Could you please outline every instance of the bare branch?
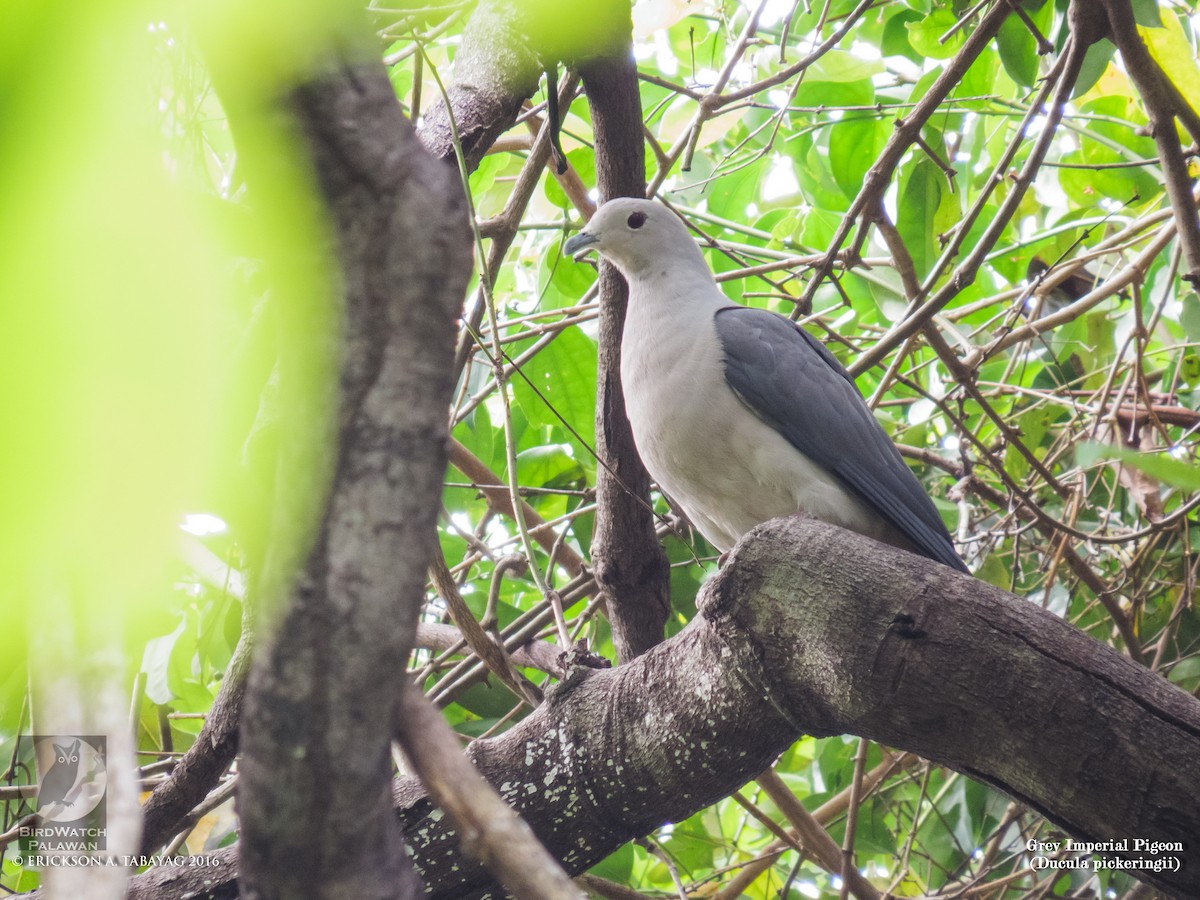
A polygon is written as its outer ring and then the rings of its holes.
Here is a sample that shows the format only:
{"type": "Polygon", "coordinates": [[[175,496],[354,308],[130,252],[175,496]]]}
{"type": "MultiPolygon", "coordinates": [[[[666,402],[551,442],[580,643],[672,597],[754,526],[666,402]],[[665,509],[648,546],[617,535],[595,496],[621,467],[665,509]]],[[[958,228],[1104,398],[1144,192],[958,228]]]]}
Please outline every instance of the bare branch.
{"type": "Polygon", "coordinates": [[[219,692],[196,739],[175,765],[167,779],[157,787],[142,806],[144,821],[141,853],[148,856],[159,850],[179,828],[187,815],[206,797],[235,758],[239,745],[239,726],[253,639],[246,620],[249,616],[243,616],[243,632],[224,675],[219,692]]]}
{"type": "Polygon", "coordinates": [[[483,863],[514,896],[531,900],[580,900],[582,894],[533,834],[529,827],[480,775],[459,749],[458,738],[440,714],[410,682],[402,692],[397,719],[399,742],[433,799],[455,824],[466,852],[483,863]]]}
{"type": "MultiPolygon", "coordinates": [[[[978,56],[988,47],[1012,9],[1003,0],[999,0],[981,20],[957,54],[949,62],[927,92],[906,117],[897,120],[893,135],[865,176],[862,187],[837,229],[822,262],[816,269],[808,287],[798,304],[802,309],[811,304],[813,296],[824,277],[832,270],[835,259],[856,221],[865,214],[873,214],[881,203],[893,173],[907,150],[915,142],[926,122],[936,113],[947,96],[957,85],[978,56]]],[[[865,239],[865,232],[858,243],[865,239]]]]}
{"type": "MultiPolygon", "coordinates": [[[[649,503],[649,478],[636,450],[626,412],[620,377],[620,344],[627,300],[627,286],[610,263],[600,264],[600,319],[599,324],[596,419],[596,453],[603,464],[597,469],[597,515],[592,551],[594,570],[605,595],[614,644],[621,661],[634,657],[661,640],[670,608],[667,558],[655,534],[653,513],[649,503]]],[[[643,196],[646,190],[641,115],[636,69],[630,57],[616,56],[591,62],[580,70],[592,112],[595,131],[598,186],[603,201],[616,196],[643,196]]]]}
{"type": "MultiPolygon", "coordinates": [[[[623,666],[576,677],[550,693],[544,705],[502,736],[472,744],[467,753],[570,872],[582,871],[623,843],[668,821],[679,821],[753,778],[802,732],[817,736],[850,733],[915,752],[998,787],[1084,840],[1135,838],[1183,843],[1180,870],[1135,873],[1167,891],[1190,897],[1200,891],[1200,756],[1200,701],[1027,601],[933,563],[807,518],[776,519],[752,531],[701,593],[700,614],[684,631],[623,666]]],[[[416,783],[402,782],[396,794],[414,857],[435,899],[477,896],[493,887],[485,872],[456,853],[453,832],[431,809],[416,783]]]]}

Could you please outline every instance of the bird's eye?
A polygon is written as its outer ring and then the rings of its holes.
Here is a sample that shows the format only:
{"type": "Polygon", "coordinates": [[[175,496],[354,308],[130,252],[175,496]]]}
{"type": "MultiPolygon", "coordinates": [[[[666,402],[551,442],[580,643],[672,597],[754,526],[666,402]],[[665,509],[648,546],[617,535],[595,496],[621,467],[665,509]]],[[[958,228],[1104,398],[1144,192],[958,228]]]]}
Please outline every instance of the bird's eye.
{"type": "Polygon", "coordinates": [[[647,218],[645,214],[641,212],[634,212],[628,217],[627,222],[628,226],[633,229],[639,229],[645,223],[647,218]]]}

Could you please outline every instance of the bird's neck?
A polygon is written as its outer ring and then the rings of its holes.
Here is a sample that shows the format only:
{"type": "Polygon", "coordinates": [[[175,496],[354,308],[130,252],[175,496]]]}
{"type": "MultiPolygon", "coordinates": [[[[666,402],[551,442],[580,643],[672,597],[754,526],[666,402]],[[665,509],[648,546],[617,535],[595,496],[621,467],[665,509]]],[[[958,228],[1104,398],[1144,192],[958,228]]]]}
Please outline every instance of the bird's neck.
{"type": "Polygon", "coordinates": [[[655,267],[638,273],[636,277],[629,280],[631,293],[651,301],[640,305],[672,309],[673,314],[689,310],[694,314],[710,306],[714,309],[730,303],[721,291],[706,264],[702,261],[699,267],[655,267]]]}
{"type": "Polygon", "coordinates": [[[720,290],[705,265],[697,271],[648,272],[630,280],[630,292],[623,333],[623,346],[633,353],[665,353],[672,355],[682,352],[695,341],[704,339],[712,329],[715,312],[731,302],[720,290]]]}

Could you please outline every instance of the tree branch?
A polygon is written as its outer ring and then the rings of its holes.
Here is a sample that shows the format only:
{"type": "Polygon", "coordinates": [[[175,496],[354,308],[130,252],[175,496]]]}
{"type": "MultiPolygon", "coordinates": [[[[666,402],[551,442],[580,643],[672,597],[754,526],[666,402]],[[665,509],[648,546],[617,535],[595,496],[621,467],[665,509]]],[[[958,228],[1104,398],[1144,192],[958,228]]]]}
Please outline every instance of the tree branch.
{"type": "Polygon", "coordinates": [[[1195,185],[1182,150],[1175,122],[1177,115],[1192,128],[1195,139],[1200,142],[1200,128],[1196,122],[1196,114],[1150,53],[1137,30],[1135,18],[1129,0],[1101,0],[1101,5],[1107,14],[1111,35],[1120,52],[1126,68],[1144,103],[1159,152],[1166,191],[1174,212],[1178,236],[1188,270],[1182,277],[1196,289],[1200,289],[1200,223],[1192,196],[1195,185]]]}
{"type": "MultiPolygon", "coordinates": [[[[591,557],[597,581],[603,590],[615,648],[621,661],[633,658],[661,640],[670,609],[668,561],[656,535],[649,499],[650,479],[637,452],[626,413],[620,375],[620,347],[628,294],[628,288],[611,263],[601,262],[596,421],[596,453],[607,464],[598,467],[596,489],[598,505],[591,557]]],[[[626,53],[593,61],[580,69],[591,108],[596,138],[597,181],[602,201],[619,196],[643,197],[646,191],[641,109],[636,68],[627,47],[626,53]]]]}
{"type": "Polygon", "coordinates": [[[398,720],[400,740],[410,761],[439,807],[453,819],[464,836],[471,856],[482,861],[516,897],[544,900],[579,900],[582,894],[532,833],[529,827],[480,775],[459,749],[457,736],[438,710],[409,682],[400,696],[398,720]]]}
{"type": "MultiPolygon", "coordinates": [[[[450,462],[477,486],[484,495],[492,509],[509,518],[515,518],[511,495],[499,475],[493,472],[466,447],[452,438],[449,444],[450,462]]],[[[555,561],[573,575],[583,574],[587,564],[571,547],[559,541],[559,537],[552,526],[548,525],[534,509],[526,503],[523,510],[525,520],[531,537],[549,554],[554,554],[555,561]]]]}
{"type": "MultiPolygon", "coordinates": [[[[621,667],[579,676],[548,693],[546,703],[505,735],[472,744],[467,753],[571,873],[583,871],[626,841],[700,810],[752,778],[803,732],[817,736],[851,733],[914,752],[1004,790],[1081,839],[1182,842],[1179,871],[1132,872],[1166,891],[1187,897],[1200,889],[1200,702],[1035,605],[934,563],[810,519],[792,517],[770,521],[751,532],[700,594],[700,615],[682,632],[621,667]]],[[[398,809],[417,864],[434,898],[485,896],[496,888],[482,868],[452,851],[456,839],[414,781],[397,784],[398,809]]]]}
{"type": "MultiPolygon", "coordinates": [[[[959,85],[964,75],[980,54],[987,48],[1012,10],[1006,0],[998,0],[978,24],[970,36],[907,116],[896,121],[895,130],[876,160],[865,175],[862,187],[840,222],[821,263],[817,265],[797,308],[808,308],[823,279],[831,272],[838,253],[854,225],[862,217],[872,217],[880,206],[893,174],[908,149],[916,140],[925,124],[938,110],[949,93],[959,85]]],[[[866,221],[856,245],[860,246],[865,239],[866,221]]]]}
{"type": "Polygon", "coordinates": [[[344,304],[337,443],[330,490],[309,556],[277,628],[259,649],[244,708],[240,792],[242,891],[249,896],[402,897],[413,891],[413,878],[389,804],[391,718],[422,601],[445,465],[454,327],[472,265],[465,202],[457,173],[425,153],[397,103],[390,83],[378,62],[361,63],[347,50],[348,57],[295,92],[292,106],[305,134],[336,236],[344,304]]]}
{"type": "MultiPolygon", "coordinates": [[[[560,658],[562,651],[551,643],[531,639],[525,644],[512,651],[510,655],[513,663],[519,666],[533,668],[547,673],[558,674],[562,669],[560,658]]],[[[467,642],[455,626],[430,623],[419,623],[417,630],[415,646],[443,652],[455,648],[466,648],[467,642]]]]}
{"type": "Polygon", "coordinates": [[[216,785],[237,754],[239,745],[239,729],[252,643],[251,632],[245,626],[221,684],[221,688],[196,739],[175,765],[166,781],[160,784],[142,806],[143,819],[142,854],[149,855],[158,851],[172,838],[187,816],[216,785]]]}
{"type": "MultiPolygon", "coordinates": [[[[1057,78],[1047,83],[1046,90],[1053,84],[1053,97],[1043,130],[1034,143],[1019,174],[992,219],[967,256],[943,285],[917,308],[913,309],[848,367],[852,375],[857,375],[877,364],[898,345],[922,328],[932,317],[975,280],[978,270],[1016,212],[1022,199],[1033,183],[1050,146],[1079,73],[1086,51],[1086,45],[1072,34],[1068,38],[1057,68],[1057,78]]],[[[941,269],[940,261],[923,285],[923,292],[933,288],[936,271],[941,269]]],[[[965,230],[961,228],[952,245],[956,247],[965,237],[965,230]]],[[[1007,8],[1005,2],[999,2],[996,8],[1007,8]]],[[[982,210],[982,202],[977,202],[975,209],[982,210]]],[[[991,181],[994,187],[999,173],[991,181]]],[[[943,253],[945,261],[949,263],[949,257],[943,253]]]]}
{"type": "Polygon", "coordinates": [[[454,81],[447,89],[447,98],[441,98],[426,111],[418,132],[420,140],[435,158],[446,161],[455,159],[453,122],[461,142],[463,155],[468,171],[473,171],[497,137],[513,125],[524,100],[536,90],[543,68],[527,37],[526,16],[521,14],[520,5],[512,0],[483,0],[469,17],[454,64],[454,81]]]}

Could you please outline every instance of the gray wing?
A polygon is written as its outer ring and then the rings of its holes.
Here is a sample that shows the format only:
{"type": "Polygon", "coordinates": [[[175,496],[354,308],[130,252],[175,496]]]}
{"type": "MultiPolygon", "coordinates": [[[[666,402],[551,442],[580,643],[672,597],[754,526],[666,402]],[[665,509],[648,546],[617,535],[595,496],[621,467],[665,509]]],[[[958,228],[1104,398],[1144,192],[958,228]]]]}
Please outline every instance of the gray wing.
{"type": "Polygon", "coordinates": [[[767,311],[735,306],[721,309],[715,315],[716,330],[724,351],[726,382],[757,415],[783,435],[799,451],[834,474],[840,482],[909,539],[921,554],[964,572],[969,571],[957,553],[937,509],[870,410],[846,371],[824,345],[786,318],[767,311]]]}

